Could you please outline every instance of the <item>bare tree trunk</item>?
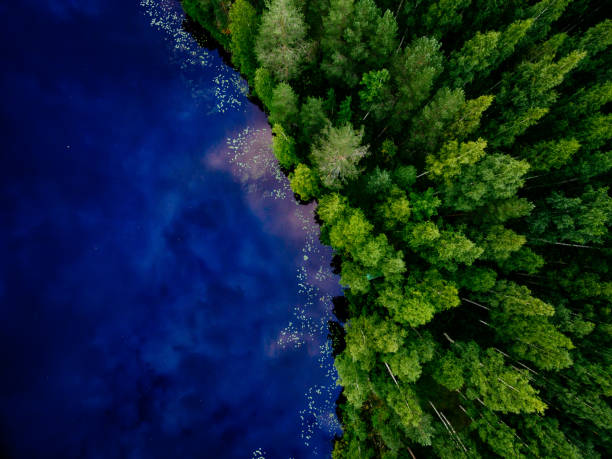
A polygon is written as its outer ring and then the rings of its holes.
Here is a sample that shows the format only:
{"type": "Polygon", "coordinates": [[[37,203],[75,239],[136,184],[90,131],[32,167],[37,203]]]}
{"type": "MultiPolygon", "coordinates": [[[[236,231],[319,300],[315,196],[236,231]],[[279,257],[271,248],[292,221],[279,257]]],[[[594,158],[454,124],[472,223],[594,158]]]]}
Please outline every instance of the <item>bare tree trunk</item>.
{"type": "Polygon", "coordinates": [[[487,307],[471,300],[462,297],[461,300],[465,301],[472,304],[482,308],[486,310],[490,310],[491,309],[487,307]]]}
{"type": "Polygon", "coordinates": [[[404,0],[402,0],[399,5],[395,13],[395,15],[396,19],[400,11],[402,6],[403,6],[404,0]]]}
{"type": "Polygon", "coordinates": [[[383,362],[392,378],[395,384],[399,387],[399,385],[389,366],[387,363],[388,362],[383,362]]]}
{"type": "Polygon", "coordinates": [[[564,246],[571,247],[581,248],[598,249],[598,247],[589,246],[576,244],[562,243],[558,242],[550,241],[543,239],[538,238],[534,240],[545,242],[549,244],[564,246]]]}

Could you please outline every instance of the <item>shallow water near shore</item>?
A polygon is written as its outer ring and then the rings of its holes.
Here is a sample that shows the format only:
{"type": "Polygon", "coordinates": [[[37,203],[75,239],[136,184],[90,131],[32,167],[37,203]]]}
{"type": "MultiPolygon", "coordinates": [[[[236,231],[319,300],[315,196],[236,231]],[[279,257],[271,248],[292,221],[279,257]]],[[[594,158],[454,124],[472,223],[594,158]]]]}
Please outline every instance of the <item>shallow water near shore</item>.
{"type": "Polygon", "coordinates": [[[331,251],[318,243],[318,228],[313,219],[314,205],[298,206],[270,151],[270,133],[264,114],[247,100],[245,82],[212,51],[202,50],[182,27],[183,15],[178,1],[121,2],[117,0],[85,2],[28,0],[0,5],[3,66],[1,120],[3,142],[1,180],[0,344],[3,376],[0,380],[0,456],[13,458],[80,457],[92,458],[327,457],[331,450],[331,438],[340,431],[333,406],[338,392],[327,332],[332,296],[341,293],[329,266],[331,251]]]}

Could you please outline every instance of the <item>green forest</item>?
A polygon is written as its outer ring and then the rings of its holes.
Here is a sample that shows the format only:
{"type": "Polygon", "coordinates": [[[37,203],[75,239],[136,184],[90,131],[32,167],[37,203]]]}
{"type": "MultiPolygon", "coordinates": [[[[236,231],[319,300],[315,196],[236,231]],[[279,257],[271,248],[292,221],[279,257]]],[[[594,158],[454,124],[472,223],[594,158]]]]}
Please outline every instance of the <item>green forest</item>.
{"type": "Polygon", "coordinates": [[[301,202],[316,200],[322,242],[333,247],[345,299],[336,303],[337,324],[331,327],[339,383],[343,388],[337,407],[344,434],[334,443],[333,458],[470,458],[485,457],[600,458],[612,451],[612,358],[611,345],[612,264],[609,229],[612,220],[611,175],[612,26],[605,1],[585,0],[182,0],[187,14],[204,27],[227,52],[270,117],[275,155],[301,202]]]}

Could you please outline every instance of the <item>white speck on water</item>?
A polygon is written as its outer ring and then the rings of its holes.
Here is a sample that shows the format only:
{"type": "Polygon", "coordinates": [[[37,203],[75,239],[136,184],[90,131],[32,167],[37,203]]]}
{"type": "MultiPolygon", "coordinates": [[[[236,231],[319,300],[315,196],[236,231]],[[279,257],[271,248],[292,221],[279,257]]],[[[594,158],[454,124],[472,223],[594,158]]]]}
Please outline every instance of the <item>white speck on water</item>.
{"type": "MultiPolygon", "coordinates": [[[[335,402],[338,389],[336,383],[338,377],[333,361],[331,342],[327,339],[328,321],[334,319],[331,309],[331,299],[341,293],[329,264],[332,254],[330,249],[321,245],[319,241],[319,227],[314,221],[312,206],[300,206],[295,200],[287,179],[280,169],[271,149],[269,129],[256,129],[249,127],[226,141],[226,160],[234,175],[242,184],[246,192],[269,202],[288,200],[292,203],[292,217],[304,234],[302,251],[304,260],[296,269],[296,286],[301,299],[300,304],[291,306],[293,319],[280,332],[276,343],[280,349],[296,349],[305,346],[316,355],[318,366],[324,371],[325,379],[321,384],[310,387],[304,393],[304,408],[295,414],[301,424],[301,437],[306,447],[312,446],[310,441],[318,431],[332,435],[340,432],[340,426],[335,414],[335,402]]],[[[171,52],[170,57],[180,70],[181,75],[191,92],[196,108],[201,107],[209,113],[225,113],[232,110],[246,110],[248,88],[245,82],[236,71],[223,64],[216,64],[209,51],[202,49],[182,26],[184,15],[178,2],[168,2],[156,0],[140,0],[140,4],[150,19],[151,25],[163,31],[171,52]],[[211,67],[217,73],[210,79],[211,67]]],[[[265,459],[266,453],[261,447],[252,452],[251,459],[265,459]]],[[[313,456],[320,454],[316,447],[312,447],[313,456]]]]}

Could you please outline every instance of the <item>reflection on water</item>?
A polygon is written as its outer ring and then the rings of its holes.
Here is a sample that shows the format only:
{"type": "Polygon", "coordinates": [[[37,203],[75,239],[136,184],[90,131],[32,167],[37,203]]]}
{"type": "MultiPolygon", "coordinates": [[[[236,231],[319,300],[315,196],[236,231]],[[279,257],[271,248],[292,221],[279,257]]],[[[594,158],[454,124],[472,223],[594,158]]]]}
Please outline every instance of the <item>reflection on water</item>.
{"type": "Polygon", "coordinates": [[[0,84],[0,128],[3,139],[3,164],[0,170],[0,325],[0,436],[0,458],[125,458],[132,459],[268,457],[297,458],[329,455],[331,438],[339,429],[334,415],[335,379],[325,325],[330,315],[330,297],[340,290],[329,268],[330,252],[318,243],[312,205],[298,206],[270,151],[270,134],[264,115],[246,99],[244,82],[212,51],[203,50],[182,28],[183,19],[178,0],[130,2],[111,0],[79,3],[73,0],[25,1],[0,5],[0,40],[5,44],[0,84]]]}
{"type": "Polygon", "coordinates": [[[340,428],[335,412],[335,400],[338,393],[335,384],[337,375],[333,362],[331,344],[327,337],[327,322],[332,319],[332,297],[341,294],[337,277],[332,273],[331,264],[332,250],[318,241],[319,227],[314,220],[315,204],[299,205],[295,200],[287,179],[281,171],[271,149],[271,132],[264,117],[260,115],[253,118],[246,129],[236,133],[227,139],[225,145],[216,146],[206,153],[202,161],[207,167],[228,172],[241,183],[250,208],[260,219],[267,231],[282,239],[296,248],[296,281],[301,302],[293,306],[293,318],[280,332],[276,341],[269,344],[268,351],[270,357],[290,348],[296,349],[305,346],[312,357],[316,357],[319,367],[325,370],[325,380],[309,388],[305,394],[306,406],[299,414],[302,424],[302,439],[307,447],[316,428],[333,435],[338,433],[340,428]]]}
{"type": "MultiPolygon", "coordinates": [[[[202,162],[207,168],[229,173],[242,185],[249,207],[260,220],[266,231],[284,240],[296,254],[296,282],[302,302],[292,305],[293,317],[279,333],[277,339],[267,344],[267,353],[271,358],[289,348],[296,349],[305,346],[310,356],[317,359],[318,366],[325,371],[325,379],[318,384],[312,386],[304,393],[305,407],[299,412],[302,428],[301,437],[305,446],[310,446],[310,442],[316,430],[321,430],[332,436],[341,432],[335,412],[335,403],[338,393],[336,385],[337,373],[333,364],[331,344],[327,337],[329,320],[333,320],[331,297],[341,294],[337,276],[333,274],[330,265],[332,249],[319,243],[319,227],[314,220],[315,204],[299,205],[295,199],[288,180],[281,171],[271,149],[272,136],[266,119],[259,111],[252,118],[245,129],[232,133],[224,143],[211,148],[203,155],[202,162]]],[[[151,25],[163,31],[173,50],[173,55],[189,85],[196,105],[214,102],[214,110],[221,113],[242,109],[248,89],[246,83],[226,65],[216,65],[217,76],[213,79],[214,87],[210,90],[210,82],[199,79],[202,68],[212,66],[208,51],[198,46],[183,27],[184,16],[176,0],[141,0],[141,4],[151,19],[151,25]]],[[[253,451],[253,458],[266,457],[263,449],[253,451]]],[[[319,454],[315,445],[313,454],[319,454]]]]}

